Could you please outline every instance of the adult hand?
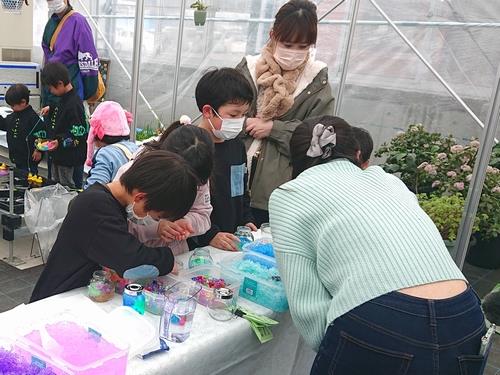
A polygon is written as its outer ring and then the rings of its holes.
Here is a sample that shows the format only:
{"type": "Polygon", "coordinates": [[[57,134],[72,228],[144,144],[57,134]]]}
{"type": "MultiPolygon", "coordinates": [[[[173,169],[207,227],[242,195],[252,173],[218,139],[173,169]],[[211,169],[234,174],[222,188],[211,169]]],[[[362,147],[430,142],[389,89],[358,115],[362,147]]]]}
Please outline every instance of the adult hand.
{"type": "Polygon", "coordinates": [[[259,139],[263,139],[269,137],[273,126],[273,121],[271,120],[265,121],[259,118],[247,118],[246,123],[246,127],[245,131],[249,134],[254,138],[259,139]]]}
{"type": "Polygon", "coordinates": [[[38,162],[40,161],[42,157],[42,153],[40,151],[36,150],[35,149],[32,155],[32,157],[33,161],[38,162]]]}
{"type": "Polygon", "coordinates": [[[49,113],[50,107],[51,106],[47,106],[43,107],[40,111],[40,113],[42,116],[46,116],[49,113]]]}
{"type": "Polygon", "coordinates": [[[253,231],[255,231],[253,232],[257,231],[257,229],[256,225],[250,222],[244,225],[249,228],[253,231]]]}
{"type": "Polygon", "coordinates": [[[180,219],[174,222],[165,220],[161,220],[158,226],[158,234],[164,241],[169,242],[175,240],[179,241],[184,240],[191,234],[194,232],[192,226],[188,220],[184,219],[180,219]]]}
{"type": "Polygon", "coordinates": [[[236,251],[237,249],[236,245],[239,241],[239,239],[231,233],[220,232],[210,241],[210,245],[219,249],[230,251],[236,251]]]}

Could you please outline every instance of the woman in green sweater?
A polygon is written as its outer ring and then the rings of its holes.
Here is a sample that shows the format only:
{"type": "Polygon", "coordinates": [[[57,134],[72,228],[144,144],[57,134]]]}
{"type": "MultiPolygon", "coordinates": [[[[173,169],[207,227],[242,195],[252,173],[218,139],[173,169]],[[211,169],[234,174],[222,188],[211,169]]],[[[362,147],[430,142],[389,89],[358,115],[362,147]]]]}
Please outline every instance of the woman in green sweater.
{"type": "Polygon", "coordinates": [[[479,299],[451,258],[434,224],[419,206],[416,198],[400,180],[376,166],[360,169],[360,151],[352,127],[338,117],[324,116],[306,121],[296,128],[290,144],[294,180],[283,185],[272,194],[270,201],[270,215],[277,260],[288,297],[293,320],[305,340],[318,352],[310,374],[359,375],[435,375],[480,374],[483,358],[479,354],[481,337],[485,330],[479,299]]]}

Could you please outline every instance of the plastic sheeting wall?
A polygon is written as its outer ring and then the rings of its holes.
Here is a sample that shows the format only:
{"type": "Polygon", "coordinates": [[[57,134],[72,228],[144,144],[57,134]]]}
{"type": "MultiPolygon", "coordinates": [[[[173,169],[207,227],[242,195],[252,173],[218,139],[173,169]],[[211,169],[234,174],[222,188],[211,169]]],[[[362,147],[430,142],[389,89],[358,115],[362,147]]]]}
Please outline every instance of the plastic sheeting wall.
{"type": "MultiPolygon", "coordinates": [[[[374,135],[376,145],[388,139],[398,130],[405,129],[409,123],[423,122],[428,129],[453,134],[460,140],[480,136],[481,129],[456,102],[381,17],[367,0],[362,0],[357,28],[354,38],[344,97],[340,115],[355,125],[366,127],[374,135]]],[[[380,0],[379,4],[394,21],[407,21],[399,26],[407,36],[480,118],[484,120],[496,70],[500,60],[499,28],[486,25],[466,26],[443,26],[450,22],[500,23],[500,3],[488,1],[446,0],[380,0]]],[[[273,17],[284,1],[258,0],[209,0],[208,18],[215,18],[202,27],[195,26],[192,17],[192,10],[187,10],[184,31],[176,118],[185,113],[193,117],[198,113],[194,99],[194,89],[197,81],[205,70],[213,66],[235,66],[245,54],[256,54],[267,41],[273,17]]],[[[141,90],[166,125],[170,122],[175,62],[181,1],[154,0],[146,2],[141,65],[141,90]]],[[[132,66],[132,58],[135,1],[119,0],[84,0],[84,4],[97,19],[101,29],[129,71],[132,66]]],[[[347,1],[320,23],[316,57],[329,65],[331,82],[336,91],[339,78],[341,56],[346,44],[347,21],[351,1],[347,1]]],[[[111,61],[109,97],[129,108],[131,84],[117,63],[111,61]]],[[[152,115],[139,100],[138,127],[155,126],[152,115]]],[[[35,43],[39,43],[46,17],[35,17],[35,43]]],[[[319,15],[323,14],[339,1],[317,1],[319,15]]],[[[111,56],[100,36],[95,36],[101,56],[111,56]]],[[[46,15],[45,2],[36,2],[35,14],[46,15]]],[[[79,4],[76,0],[71,3],[80,11],[79,4]]]]}

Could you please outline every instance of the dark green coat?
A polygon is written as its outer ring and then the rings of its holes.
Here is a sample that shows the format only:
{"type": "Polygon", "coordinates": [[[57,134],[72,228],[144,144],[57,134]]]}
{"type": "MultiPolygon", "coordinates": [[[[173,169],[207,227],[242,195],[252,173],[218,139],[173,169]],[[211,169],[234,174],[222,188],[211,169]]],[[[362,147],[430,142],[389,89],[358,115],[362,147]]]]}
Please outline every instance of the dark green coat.
{"type": "MultiPolygon", "coordinates": [[[[290,149],[289,145],[291,137],[296,127],[304,120],[310,117],[325,115],[333,115],[334,107],[334,100],[331,87],[328,81],[328,70],[326,66],[319,71],[308,85],[295,98],[293,106],[282,116],[273,120],[273,127],[269,137],[262,142],[260,155],[253,178],[252,186],[250,186],[251,194],[251,206],[258,209],[268,210],[268,201],[273,190],[291,179],[292,169],[290,161],[290,149]]],[[[243,73],[251,84],[254,92],[254,100],[249,111],[248,117],[256,117],[257,88],[248,67],[247,58],[244,58],[236,68],[243,73]]],[[[247,151],[253,141],[252,136],[246,135],[244,139],[247,151]]]]}

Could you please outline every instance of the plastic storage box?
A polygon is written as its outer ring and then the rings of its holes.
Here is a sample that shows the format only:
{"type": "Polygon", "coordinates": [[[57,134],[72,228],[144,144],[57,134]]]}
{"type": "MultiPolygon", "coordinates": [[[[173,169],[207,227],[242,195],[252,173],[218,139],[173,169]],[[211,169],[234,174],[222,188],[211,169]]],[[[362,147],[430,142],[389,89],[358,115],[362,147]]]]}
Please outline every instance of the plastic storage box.
{"type": "Polygon", "coordinates": [[[51,369],[54,374],[59,375],[66,374],[105,375],[122,375],[126,373],[128,350],[128,345],[104,333],[95,330],[72,315],[67,313],[63,313],[45,322],[42,322],[31,331],[18,339],[15,344],[15,351],[31,363],[41,368],[51,369]]]}
{"type": "MultiPolygon", "coordinates": [[[[164,293],[159,293],[151,291],[147,289],[151,283],[146,285],[143,291],[145,298],[145,307],[146,311],[152,314],[157,315],[162,315],[163,313],[165,302],[165,297],[164,293]]],[[[180,281],[179,280],[167,275],[155,279],[159,286],[162,286],[165,291],[176,283],[180,281]]]]}
{"type": "Polygon", "coordinates": [[[282,282],[278,272],[275,259],[261,254],[248,251],[236,255],[219,263],[222,269],[238,273],[241,277],[241,285],[239,293],[240,296],[270,309],[276,312],[283,312],[288,310],[288,303],[282,282]]]}
{"type": "MultiPolygon", "coordinates": [[[[181,273],[178,277],[183,281],[187,280],[191,281],[194,277],[203,276],[208,279],[212,278],[215,279],[224,279],[227,288],[231,289],[233,292],[233,297],[236,302],[240,288],[241,277],[237,274],[228,269],[224,270],[218,266],[210,265],[202,265],[181,273]]],[[[214,294],[214,289],[202,284],[202,289],[198,294],[197,299],[198,303],[207,306],[214,294]]]]}

